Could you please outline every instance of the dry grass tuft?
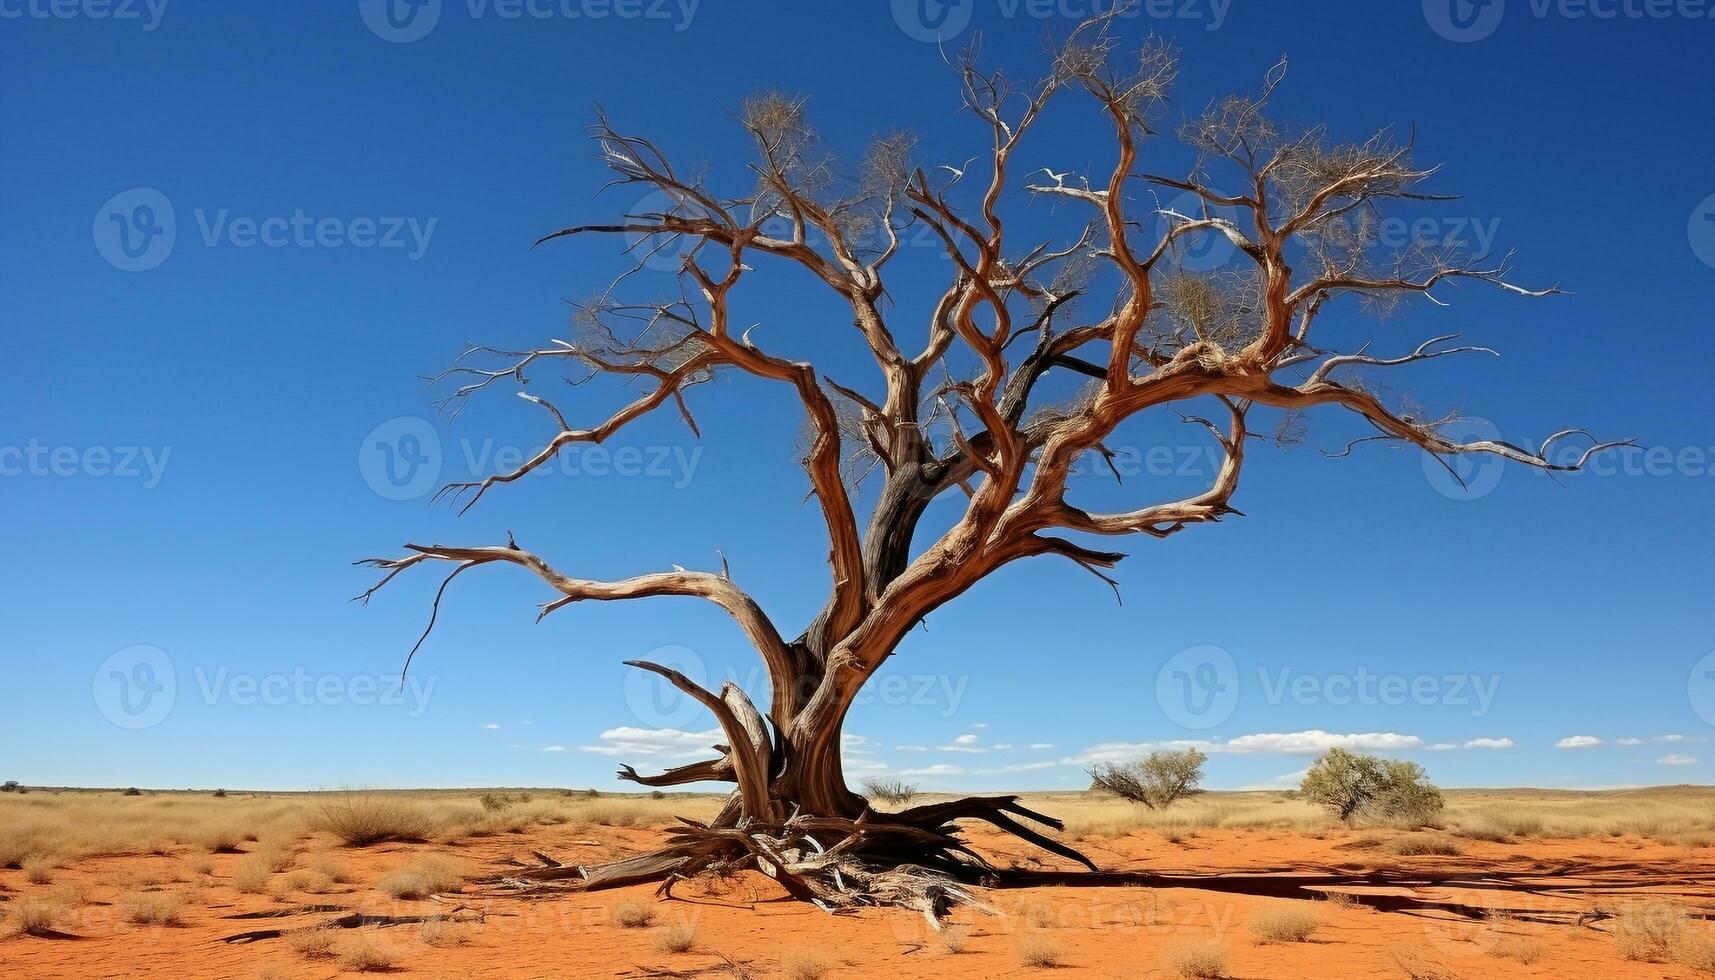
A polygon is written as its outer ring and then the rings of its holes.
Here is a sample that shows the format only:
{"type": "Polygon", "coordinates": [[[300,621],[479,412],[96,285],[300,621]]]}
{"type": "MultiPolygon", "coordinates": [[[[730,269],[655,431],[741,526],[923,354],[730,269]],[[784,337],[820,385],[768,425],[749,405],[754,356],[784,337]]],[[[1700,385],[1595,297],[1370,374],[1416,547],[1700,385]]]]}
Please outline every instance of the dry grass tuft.
{"type": "Polygon", "coordinates": [[[1359,904],[1356,898],[1351,894],[1344,892],[1329,891],[1323,893],[1321,898],[1316,901],[1331,909],[1339,911],[1355,908],[1359,904]]]}
{"type": "Polygon", "coordinates": [[[789,980],[820,980],[832,970],[834,965],[829,959],[817,953],[806,951],[797,951],[784,955],[782,962],[782,975],[789,980]]]}
{"type": "Polygon", "coordinates": [[[466,945],[471,942],[470,929],[463,923],[442,919],[433,919],[422,924],[421,937],[426,944],[433,947],[442,948],[466,945]]]}
{"type": "Polygon", "coordinates": [[[316,959],[334,956],[334,949],[338,933],[336,929],[329,927],[315,927],[287,933],[287,943],[294,951],[307,958],[316,959]]]}
{"type": "Polygon", "coordinates": [[[375,944],[369,937],[359,934],[351,937],[339,944],[337,953],[340,964],[347,969],[359,972],[376,972],[390,970],[396,961],[395,954],[375,944]]]}
{"type": "Polygon", "coordinates": [[[1544,951],[1542,944],[1531,936],[1502,936],[1489,945],[1488,952],[1492,955],[1500,958],[1511,959],[1525,965],[1532,965],[1542,958],[1544,951]]]}
{"type": "Polygon", "coordinates": [[[183,923],[181,912],[185,902],[180,894],[169,892],[144,892],[121,897],[120,906],[122,917],[129,923],[162,926],[177,926],[183,923]]]}
{"type": "Polygon", "coordinates": [[[1464,853],[1456,842],[1449,838],[1432,835],[1412,834],[1389,840],[1381,848],[1388,853],[1399,856],[1456,856],[1464,853]]]}
{"type": "Polygon", "coordinates": [[[444,857],[431,855],[417,858],[407,865],[382,878],[376,885],[377,889],[396,899],[420,899],[444,892],[455,891],[463,884],[466,876],[465,867],[461,862],[444,857]]]}
{"type": "Polygon", "coordinates": [[[27,880],[33,884],[43,885],[51,883],[55,869],[55,863],[52,859],[45,856],[33,856],[22,861],[21,866],[27,880]]]}
{"type": "Polygon", "coordinates": [[[1695,924],[1684,908],[1665,901],[1633,902],[1622,907],[1615,919],[1614,935],[1622,957],[1629,960],[1657,963],[1677,963],[1700,971],[1715,972],[1715,938],[1695,924]]]}
{"type": "Polygon", "coordinates": [[[691,922],[682,921],[664,926],[656,930],[654,936],[654,945],[660,951],[670,953],[686,953],[696,946],[696,928],[691,922]]]}
{"type": "Polygon", "coordinates": [[[10,903],[2,909],[6,915],[0,921],[0,937],[21,934],[46,935],[55,931],[60,921],[69,909],[61,902],[38,896],[26,896],[10,903]]]}
{"type": "Polygon", "coordinates": [[[1414,952],[1395,952],[1391,954],[1395,964],[1408,980],[1460,980],[1459,976],[1440,963],[1414,952]]]}
{"type": "Polygon", "coordinates": [[[1052,968],[1059,964],[1062,954],[1062,950],[1058,943],[1048,937],[1040,935],[1027,935],[1020,940],[1015,949],[1020,963],[1028,967],[1043,968],[1052,968]]]}
{"type": "Polygon", "coordinates": [[[1178,976],[1198,980],[1206,980],[1225,976],[1227,969],[1227,956],[1224,948],[1219,942],[1212,941],[1204,943],[1181,947],[1168,952],[1168,965],[1178,976]]]}
{"type": "Polygon", "coordinates": [[[235,867],[230,880],[231,886],[240,893],[249,894],[261,894],[267,890],[272,872],[268,863],[251,856],[239,862],[235,867]]]}
{"type": "Polygon", "coordinates": [[[309,864],[310,869],[326,877],[332,882],[341,884],[353,882],[353,876],[349,866],[331,854],[319,854],[309,864]]]}
{"type": "Polygon", "coordinates": [[[614,923],[623,928],[645,928],[653,922],[655,911],[653,907],[643,902],[628,901],[620,904],[612,910],[611,916],[614,923]]]}
{"type": "Polygon", "coordinates": [[[1295,906],[1264,909],[1251,918],[1250,928],[1258,942],[1304,942],[1322,925],[1320,918],[1313,909],[1295,906]]]}
{"type": "Polygon", "coordinates": [[[348,793],[322,803],[314,827],[333,834],[348,846],[361,847],[389,841],[417,842],[427,839],[434,830],[434,822],[414,804],[400,797],[370,793],[348,793]]]}
{"type": "Polygon", "coordinates": [[[961,924],[947,924],[939,931],[939,937],[942,948],[948,953],[957,954],[964,952],[968,945],[970,933],[969,928],[961,924]]]}

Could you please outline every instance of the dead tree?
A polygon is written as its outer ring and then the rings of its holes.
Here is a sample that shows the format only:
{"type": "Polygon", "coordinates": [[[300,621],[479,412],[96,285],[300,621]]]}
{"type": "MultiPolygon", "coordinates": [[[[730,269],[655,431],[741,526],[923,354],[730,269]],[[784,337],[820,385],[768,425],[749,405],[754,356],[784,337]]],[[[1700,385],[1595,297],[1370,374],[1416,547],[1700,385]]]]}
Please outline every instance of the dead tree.
{"type": "Polygon", "coordinates": [[[752,188],[733,197],[674,165],[652,140],[618,131],[599,113],[593,139],[615,182],[647,192],[661,207],[550,233],[537,244],[575,236],[611,236],[625,242],[638,267],[576,310],[571,336],[530,351],[475,347],[444,375],[453,408],[488,387],[514,383],[555,429],[541,449],[518,467],[438,494],[466,507],[580,444],[604,442],[649,412],[676,411],[697,432],[686,391],[721,373],[785,386],[800,400],[811,438],[802,465],[829,532],[830,594],[815,621],[789,639],[727,572],[674,569],[607,581],[576,577],[512,542],[487,546],[406,545],[404,557],[366,560],[386,574],[364,599],[411,566],[451,565],[435,604],[453,577],[483,564],[521,565],[553,590],[542,617],[578,602],[693,595],[728,612],[766,663],[772,694],[765,714],[731,683],[717,693],[659,664],[638,662],[708,708],[726,737],[715,758],[648,776],[623,767],[620,776],[653,788],[718,780],[736,785],[718,819],[686,824],[663,850],[597,869],[544,869],[538,876],[591,888],[681,877],[714,867],[758,867],[798,895],[830,906],[879,901],[941,912],[993,868],[959,841],[954,821],[978,819],[1093,869],[1079,852],[1025,823],[1060,826],[1009,797],[959,799],[880,814],[847,786],[840,757],[842,723],[857,694],[922,619],[1007,564],[1044,555],[1072,561],[1102,578],[1124,555],[1094,543],[1106,538],[1159,539],[1233,515],[1256,407],[1284,411],[1287,431],[1311,408],[1342,409],[1372,427],[1361,440],[1411,445],[1439,458],[1482,453],[1543,470],[1575,470],[1606,445],[1573,428],[1551,434],[1534,449],[1500,440],[1460,441],[1443,434],[1447,422],[1402,409],[1353,374],[1479,350],[1442,336],[1392,355],[1324,347],[1317,322],[1341,306],[1381,308],[1473,283],[1532,298],[1558,292],[1515,285],[1506,261],[1471,254],[1455,241],[1385,245],[1376,232],[1385,213],[1443,199],[1423,189],[1435,169],[1414,164],[1411,144],[1383,134],[1344,144],[1320,128],[1288,130],[1266,114],[1286,64],[1271,69],[1259,94],[1220,100],[1176,129],[1198,160],[1182,177],[1153,174],[1142,163],[1167,106],[1178,54],[1158,39],[1122,52],[1111,15],[1082,25],[1055,53],[1045,77],[1024,86],[980,67],[974,48],[952,60],[966,111],[977,120],[986,146],[963,166],[916,164],[910,137],[879,137],[851,174],[821,153],[801,100],[772,93],[747,99],[738,118],[755,142],[752,188]],[[1150,500],[1145,485],[1134,509],[1098,513],[1067,499],[1074,467],[1132,417],[1171,411],[1209,433],[1222,458],[1208,486],[1182,499],[1150,500]],[[873,379],[837,381],[809,362],[770,352],[764,337],[792,326],[735,324],[730,301],[752,277],[797,271],[836,295],[875,364],[873,379]],[[1112,168],[1089,178],[1043,168],[1022,176],[1021,149],[1052,99],[1082,94],[1073,108],[1113,137],[1112,168]],[[579,425],[529,386],[527,373],[559,367],[632,379],[646,390],[594,426],[579,425]],[[908,313],[892,305],[884,277],[910,235],[929,242],[949,277],[932,308],[908,313]],[[1062,239],[1016,246],[1002,202],[1018,190],[1076,222],[1062,239]],[[925,546],[912,547],[927,507],[945,495],[964,495],[964,511],[925,546]],[[1210,235],[1232,244],[1233,267],[1201,272],[1185,261],[1187,245],[1210,235]],[[623,298],[665,256],[672,256],[672,299],[623,298]],[[865,476],[880,480],[879,500],[865,517],[854,511],[854,485],[865,476]],[[1550,458],[1554,445],[1578,437],[1593,443],[1575,460],[1550,458]],[[1167,194],[1198,202],[1192,209],[1161,206],[1167,194]]]}

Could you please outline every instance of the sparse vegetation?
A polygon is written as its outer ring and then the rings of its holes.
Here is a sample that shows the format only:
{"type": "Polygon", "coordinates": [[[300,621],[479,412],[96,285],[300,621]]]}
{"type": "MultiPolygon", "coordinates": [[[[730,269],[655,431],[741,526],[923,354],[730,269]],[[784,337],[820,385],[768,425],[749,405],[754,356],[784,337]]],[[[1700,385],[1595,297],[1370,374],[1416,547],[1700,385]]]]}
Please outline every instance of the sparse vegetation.
{"type": "Polygon", "coordinates": [[[1439,790],[1428,782],[1424,770],[1415,762],[1387,760],[1334,747],[1310,766],[1300,788],[1303,796],[1342,822],[1349,823],[1361,818],[1419,826],[1437,816],[1444,807],[1444,800],[1439,790]]]}
{"type": "Polygon", "coordinates": [[[26,792],[18,780],[8,780],[0,785],[0,792],[9,793],[21,793],[26,792]]]}
{"type": "Polygon", "coordinates": [[[612,910],[612,919],[615,924],[623,928],[645,928],[653,922],[655,912],[653,907],[643,902],[627,901],[619,904],[612,910]]]}
{"type": "Polygon", "coordinates": [[[424,942],[432,947],[443,948],[465,945],[471,941],[470,930],[464,923],[441,919],[432,919],[423,923],[421,930],[421,936],[424,942]]]}
{"type": "Polygon", "coordinates": [[[181,911],[184,905],[184,898],[175,892],[145,892],[128,895],[120,899],[120,909],[123,917],[128,923],[164,926],[176,926],[182,924],[181,911]]]}
{"type": "Polygon", "coordinates": [[[288,944],[294,951],[307,958],[316,959],[332,957],[339,930],[329,927],[313,927],[287,933],[286,937],[288,944]]]}
{"type": "Polygon", "coordinates": [[[1457,856],[1463,852],[1455,841],[1446,837],[1428,834],[1409,834],[1386,841],[1381,845],[1383,850],[1398,856],[1457,856]]]}
{"type": "Polygon", "coordinates": [[[1614,935],[1621,956],[1625,959],[1656,963],[1675,963],[1703,971],[1715,971],[1715,940],[1705,928],[1695,924],[1683,907],[1666,901],[1650,900],[1628,903],[1620,908],[1615,918],[1614,935]]]}
{"type": "Polygon", "coordinates": [[[1089,770],[1093,789],[1106,792],[1153,810],[1165,809],[1174,802],[1197,792],[1207,756],[1195,747],[1180,751],[1166,750],[1153,752],[1141,761],[1131,763],[1098,765],[1089,770]]]}
{"type": "Polygon", "coordinates": [[[811,951],[794,951],[786,954],[782,960],[782,975],[788,980],[822,980],[833,968],[833,962],[821,954],[811,951]]]}
{"type": "Polygon", "coordinates": [[[1227,972],[1227,955],[1223,945],[1216,940],[1174,948],[1167,955],[1168,966],[1179,976],[1191,980],[1202,980],[1224,977],[1227,972]]]}
{"type": "Polygon", "coordinates": [[[408,864],[384,877],[376,885],[377,889],[396,899],[420,899],[444,892],[455,891],[465,880],[465,870],[461,862],[441,856],[430,855],[416,858],[408,864]]]}
{"type": "Polygon", "coordinates": [[[653,937],[655,947],[662,952],[673,953],[685,953],[696,947],[696,930],[694,925],[687,921],[680,921],[663,926],[656,930],[653,937]]]}
{"type": "Polygon", "coordinates": [[[41,885],[50,883],[53,879],[55,868],[55,861],[47,856],[36,855],[21,861],[20,866],[26,878],[30,883],[41,885]]]}
{"type": "Polygon", "coordinates": [[[337,954],[340,965],[350,970],[361,972],[371,972],[384,971],[392,968],[396,960],[394,954],[374,942],[369,936],[359,933],[349,937],[337,945],[337,954]]]}
{"type": "Polygon", "coordinates": [[[413,804],[399,797],[373,793],[361,792],[343,794],[336,798],[322,803],[316,827],[333,834],[348,846],[361,847],[389,841],[422,841],[430,835],[433,825],[429,818],[413,804]]]}
{"type": "Polygon", "coordinates": [[[1259,912],[1250,920],[1250,929],[1258,942],[1271,943],[1304,942],[1321,926],[1320,918],[1313,909],[1296,904],[1289,906],[1272,907],[1259,912]]]}
{"type": "Polygon", "coordinates": [[[0,907],[3,916],[0,920],[0,936],[24,934],[45,935],[54,932],[67,910],[64,903],[45,897],[27,895],[0,907]]]}
{"type": "Polygon", "coordinates": [[[944,925],[939,933],[940,944],[945,951],[951,954],[958,954],[964,952],[968,945],[970,933],[969,928],[961,924],[953,923],[944,925]]]}
{"type": "Polygon", "coordinates": [[[1038,934],[1029,934],[1020,939],[1016,947],[1016,951],[1019,962],[1025,966],[1037,968],[1050,968],[1058,965],[1062,955],[1062,950],[1058,943],[1046,936],[1038,934]]]}
{"type": "Polygon", "coordinates": [[[864,793],[871,799],[897,806],[909,803],[918,793],[918,785],[895,779],[870,779],[863,783],[864,793]]]}

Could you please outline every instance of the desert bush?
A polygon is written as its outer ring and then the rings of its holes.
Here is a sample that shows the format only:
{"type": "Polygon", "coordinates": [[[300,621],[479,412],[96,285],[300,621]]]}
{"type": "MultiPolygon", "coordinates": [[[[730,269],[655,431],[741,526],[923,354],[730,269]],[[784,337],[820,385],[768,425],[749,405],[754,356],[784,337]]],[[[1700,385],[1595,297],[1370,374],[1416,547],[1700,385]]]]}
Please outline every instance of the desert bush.
{"type": "Polygon", "coordinates": [[[310,869],[325,876],[334,883],[350,883],[353,879],[349,866],[331,854],[322,854],[315,857],[310,864],[310,869]]]}
{"type": "Polygon", "coordinates": [[[377,881],[377,889],[397,899],[417,899],[457,889],[464,882],[465,870],[459,862],[439,856],[425,856],[417,859],[377,881]]]}
{"type": "Polygon", "coordinates": [[[372,972],[385,971],[392,968],[396,959],[393,953],[374,943],[369,937],[359,934],[350,937],[338,945],[337,952],[339,963],[347,969],[359,972],[372,972]]]}
{"type": "Polygon", "coordinates": [[[427,838],[433,829],[432,821],[420,810],[409,802],[397,797],[371,793],[348,793],[322,804],[315,825],[317,829],[328,831],[349,846],[361,847],[389,841],[421,841],[427,838]]]}
{"type": "Polygon", "coordinates": [[[122,796],[134,797],[143,795],[137,787],[129,787],[123,791],[122,796]]]}
{"type": "Polygon", "coordinates": [[[0,785],[0,792],[11,793],[21,793],[25,792],[19,781],[15,780],[8,780],[0,785]]]}
{"type": "Polygon", "coordinates": [[[1016,952],[1020,963],[1026,966],[1038,968],[1050,968],[1058,965],[1062,954],[1059,944],[1047,936],[1039,935],[1026,935],[1017,944],[1016,952]]]}
{"type": "Polygon", "coordinates": [[[1690,919],[1682,907],[1663,901],[1630,902],[1621,908],[1615,918],[1614,935],[1623,959],[1650,962],[1673,962],[1676,958],[1676,952],[1687,947],[1687,938],[1692,935],[1690,919]]]}
{"type": "Polygon", "coordinates": [[[613,909],[612,916],[614,923],[623,928],[641,928],[650,925],[654,917],[654,910],[650,905],[640,902],[629,901],[621,903],[613,909]]]}
{"type": "Polygon", "coordinates": [[[299,892],[307,894],[326,894],[335,890],[336,883],[333,878],[324,872],[313,869],[299,869],[286,876],[282,883],[284,888],[290,892],[299,892]]]}
{"type": "Polygon", "coordinates": [[[165,926],[174,926],[182,924],[181,911],[185,900],[175,892],[144,892],[125,896],[119,901],[122,917],[129,923],[165,926]]]}
{"type": "Polygon", "coordinates": [[[956,954],[964,952],[968,945],[970,933],[968,927],[961,924],[947,924],[940,930],[939,937],[941,945],[948,953],[956,954]]]}
{"type": "Polygon", "coordinates": [[[1497,939],[1487,947],[1490,954],[1502,958],[1511,959],[1525,965],[1531,965],[1540,960],[1543,954],[1542,944],[1534,938],[1526,936],[1504,936],[1497,939]]]}
{"type": "Polygon", "coordinates": [[[1181,751],[1166,750],[1154,752],[1141,761],[1125,764],[1106,764],[1096,766],[1089,770],[1093,788],[1105,791],[1153,810],[1166,808],[1174,802],[1195,793],[1202,778],[1206,755],[1195,747],[1181,751]]]}
{"type": "Polygon", "coordinates": [[[664,926],[656,930],[654,937],[654,945],[659,951],[671,953],[683,953],[695,948],[696,929],[692,923],[682,921],[664,926]]]}
{"type": "Polygon", "coordinates": [[[1312,909],[1295,906],[1270,908],[1260,912],[1251,918],[1250,929],[1258,942],[1304,942],[1320,927],[1320,918],[1312,909]]]}
{"type": "Polygon", "coordinates": [[[1227,959],[1224,947],[1217,940],[1204,943],[1180,947],[1169,951],[1167,959],[1170,967],[1178,976],[1194,980],[1204,980],[1226,976],[1227,959]]]}
{"type": "Polygon", "coordinates": [[[1336,910],[1346,910],[1354,907],[1358,904],[1356,899],[1351,894],[1344,892],[1327,891],[1323,893],[1317,901],[1321,904],[1336,910]]]}
{"type": "Polygon", "coordinates": [[[506,809],[514,804],[515,800],[507,794],[489,792],[483,794],[478,800],[486,811],[493,813],[499,812],[506,809]]]}
{"type": "Polygon", "coordinates": [[[782,975],[789,980],[820,980],[833,969],[834,963],[820,954],[809,951],[795,951],[785,955],[782,960],[782,975]]]}
{"type": "Polygon", "coordinates": [[[244,859],[237,864],[230,879],[231,886],[240,893],[249,894],[261,894],[266,890],[272,872],[267,863],[259,860],[254,855],[244,859]]]}
{"type": "Polygon", "coordinates": [[[1382,845],[1382,849],[1397,856],[1456,856],[1463,852],[1456,842],[1448,838],[1427,834],[1408,834],[1388,841],[1382,845]]]}
{"type": "Polygon", "coordinates": [[[42,935],[52,933],[68,910],[64,903],[40,896],[25,896],[0,908],[4,915],[0,920],[0,936],[21,934],[42,935]]]}
{"type": "Polygon", "coordinates": [[[870,779],[863,783],[864,792],[869,798],[893,805],[902,805],[907,803],[917,795],[919,786],[895,779],[870,779]]]}
{"type": "Polygon", "coordinates": [[[227,797],[227,791],[223,788],[217,788],[212,794],[213,798],[222,799],[227,797]]]}
{"type": "Polygon", "coordinates": [[[660,790],[653,790],[649,795],[652,800],[663,800],[666,798],[666,794],[660,790]]]}
{"type": "Polygon", "coordinates": [[[41,885],[47,884],[52,881],[56,863],[50,858],[38,855],[26,859],[21,862],[21,868],[30,883],[41,885]]]}
{"type": "Polygon", "coordinates": [[[468,944],[471,940],[469,928],[462,923],[441,919],[432,919],[423,923],[421,930],[421,937],[426,944],[438,948],[444,948],[468,944]]]}
{"type": "Polygon", "coordinates": [[[296,952],[308,958],[328,958],[334,954],[334,948],[337,937],[337,930],[326,926],[303,929],[287,933],[287,944],[296,952]]]}
{"type": "Polygon", "coordinates": [[[1429,783],[1422,767],[1414,762],[1386,760],[1334,747],[1313,763],[1300,787],[1303,796],[1343,822],[1351,822],[1359,817],[1418,824],[1434,817],[1445,806],[1440,791],[1429,783]]]}

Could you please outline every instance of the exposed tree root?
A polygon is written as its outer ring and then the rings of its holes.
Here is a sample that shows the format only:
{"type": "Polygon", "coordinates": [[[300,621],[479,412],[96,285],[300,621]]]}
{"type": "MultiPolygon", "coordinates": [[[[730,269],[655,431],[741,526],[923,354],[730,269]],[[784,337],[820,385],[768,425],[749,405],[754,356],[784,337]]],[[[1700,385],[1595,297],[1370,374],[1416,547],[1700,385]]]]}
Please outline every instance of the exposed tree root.
{"type": "Polygon", "coordinates": [[[1060,821],[1020,805],[1013,795],[964,799],[915,807],[893,814],[864,813],[855,818],[798,814],[783,821],[741,820],[731,827],[686,820],[668,832],[668,845],[656,851],[593,867],[545,866],[514,871],[489,879],[489,883],[512,895],[612,888],[659,881],[659,895],[670,896],[674,884],[704,874],[753,869],[778,882],[792,897],[836,913],[863,906],[908,908],[920,912],[935,928],[954,907],[965,906],[990,915],[994,910],[978,898],[969,886],[992,882],[1001,872],[963,843],[954,820],[979,819],[1096,871],[1094,863],[1073,848],[1013,819],[1015,815],[1061,830],[1060,821]]]}

